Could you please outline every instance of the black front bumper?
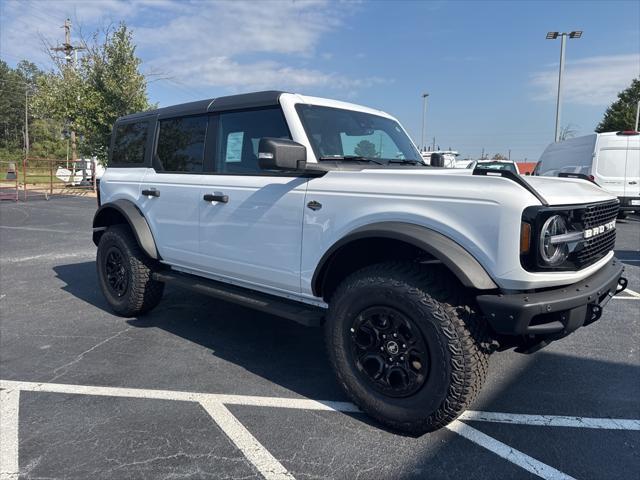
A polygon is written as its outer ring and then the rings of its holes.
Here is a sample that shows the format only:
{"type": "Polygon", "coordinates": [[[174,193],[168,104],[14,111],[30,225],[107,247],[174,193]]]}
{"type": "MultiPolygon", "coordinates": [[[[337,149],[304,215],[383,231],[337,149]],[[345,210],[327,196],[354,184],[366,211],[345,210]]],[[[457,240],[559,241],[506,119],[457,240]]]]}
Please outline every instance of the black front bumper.
{"type": "Polygon", "coordinates": [[[534,337],[555,339],[565,336],[580,327],[592,323],[600,318],[604,305],[615,295],[626,289],[627,281],[622,275],[624,268],[620,261],[614,258],[608,264],[586,279],[571,285],[530,293],[479,295],[477,301],[481,310],[496,333],[501,335],[534,337]]]}
{"type": "Polygon", "coordinates": [[[619,207],[620,211],[640,211],[640,205],[632,205],[632,201],[635,202],[640,202],[640,197],[618,197],[620,202],[619,207]]]}

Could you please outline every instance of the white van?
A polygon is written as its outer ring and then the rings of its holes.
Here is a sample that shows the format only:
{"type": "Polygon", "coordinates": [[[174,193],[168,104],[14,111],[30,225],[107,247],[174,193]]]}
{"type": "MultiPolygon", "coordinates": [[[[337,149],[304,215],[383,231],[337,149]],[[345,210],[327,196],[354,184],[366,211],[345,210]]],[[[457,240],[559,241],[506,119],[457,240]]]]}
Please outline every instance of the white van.
{"type": "Polygon", "coordinates": [[[543,153],[534,171],[534,175],[549,176],[570,176],[575,173],[584,175],[604,189],[617,196],[620,201],[621,217],[627,211],[640,211],[640,133],[635,131],[596,133],[550,144],[543,153]]]}

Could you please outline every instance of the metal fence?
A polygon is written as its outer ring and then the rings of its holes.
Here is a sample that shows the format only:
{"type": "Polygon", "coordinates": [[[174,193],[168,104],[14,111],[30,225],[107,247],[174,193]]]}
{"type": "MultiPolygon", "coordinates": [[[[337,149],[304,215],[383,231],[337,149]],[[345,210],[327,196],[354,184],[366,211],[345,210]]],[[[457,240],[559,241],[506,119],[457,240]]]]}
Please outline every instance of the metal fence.
{"type": "Polygon", "coordinates": [[[16,201],[21,200],[26,201],[31,198],[41,198],[48,199],[55,195],[83,195],[96,192],[97,174],[98,164],[94,159],[70,161],[46,158],[28,157],[19,162],[0,160],[0,199],[6,199],[16,201]]]}

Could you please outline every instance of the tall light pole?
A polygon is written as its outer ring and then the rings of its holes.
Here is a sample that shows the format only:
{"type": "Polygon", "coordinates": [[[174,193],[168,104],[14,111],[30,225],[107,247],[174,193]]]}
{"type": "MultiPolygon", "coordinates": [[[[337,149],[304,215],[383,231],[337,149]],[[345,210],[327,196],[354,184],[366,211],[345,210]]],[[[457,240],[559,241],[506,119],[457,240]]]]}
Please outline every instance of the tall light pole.
{"type": "Polygon", "coordinates": [[[422,121],[421,142],[421,151],[425,151],[425,126],[427,107],[427,98],[429,95],[429,93],[424,93],[422,94],[423,100],[423,108],[422,121]]]}
{"type": "Polygon", "coordinates": [[[561,98],[563,74],[565,57],[566,39],[568,35],[571,38],[581,38],[583,31],[571,31],[570,33],[562,32],[548,32],[546,36],[546,40],[554,40],[561,36],[561,44],[560,61],[558,81],[557,101],[555,127],[555,142],[559,142],[561,113],[561,98]]]}

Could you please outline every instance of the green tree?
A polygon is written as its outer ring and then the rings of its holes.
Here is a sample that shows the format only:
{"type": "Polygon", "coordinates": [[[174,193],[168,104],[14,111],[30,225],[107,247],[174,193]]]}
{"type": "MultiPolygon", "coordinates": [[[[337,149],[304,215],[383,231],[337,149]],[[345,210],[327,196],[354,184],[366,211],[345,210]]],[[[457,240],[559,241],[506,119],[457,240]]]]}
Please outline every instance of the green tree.
{"type": "Polygon", "coordinates": [[[504,155],[500,153],[496,153],[492,158],[492,160],[507,160],[508,158],[504,155]]]}
{"type": "Polygon", "coordinates": [[[95,33],[91,42],[85,44],[87,51],[75,68],[59,61],[57,71],[43,77],[39,83],[39,93],[36,104],[39,112],[49,112],[50,117],[67,124],[69,130],[75,131],[78,136],[79,150],[84,155],[97,156],[100,161],[106,162],[107,152],[112,125],[118,117],[151,108],[147,95],[147,85],[145,77],[139,70],[141,61],[136,55],[131,32],[123,22],[114,30],[109,29],[101,34],[95,33]]]}
{"type": "Polygon", "coordinates": [[[50,156],[54,154],[59,154],[64,142],[61,136],[61,126],[50,119],[41,118],[34,108],[34,99],[38,94],[38,84],[45,74],[33,63],[23,60],[14,68],[9,67],[6,62],[0,61],[0,157],[7,160],[18,161],[24,156],[25,138],[25,101],[28,101],[27,110],[29,129],[29,138],[30,156],[50,156]]]}
{"type": "Polygon", "coordinates": [[[367,140],[362,140],[355,146],[354,153],[358,156],[369,158],[374,158],[378,156],[375,145],[371,142],[367,140]]]}
{"type": "Polygon", "coordinates": [[[640,77],[632,80],[631,84],[629,87],[618,94],[618,99],[609,106],[606,111],[602,120],[595,129],[597,133],[614,131],[629,130],[634,129],[637,108],[640,100],[640,77]]]}

